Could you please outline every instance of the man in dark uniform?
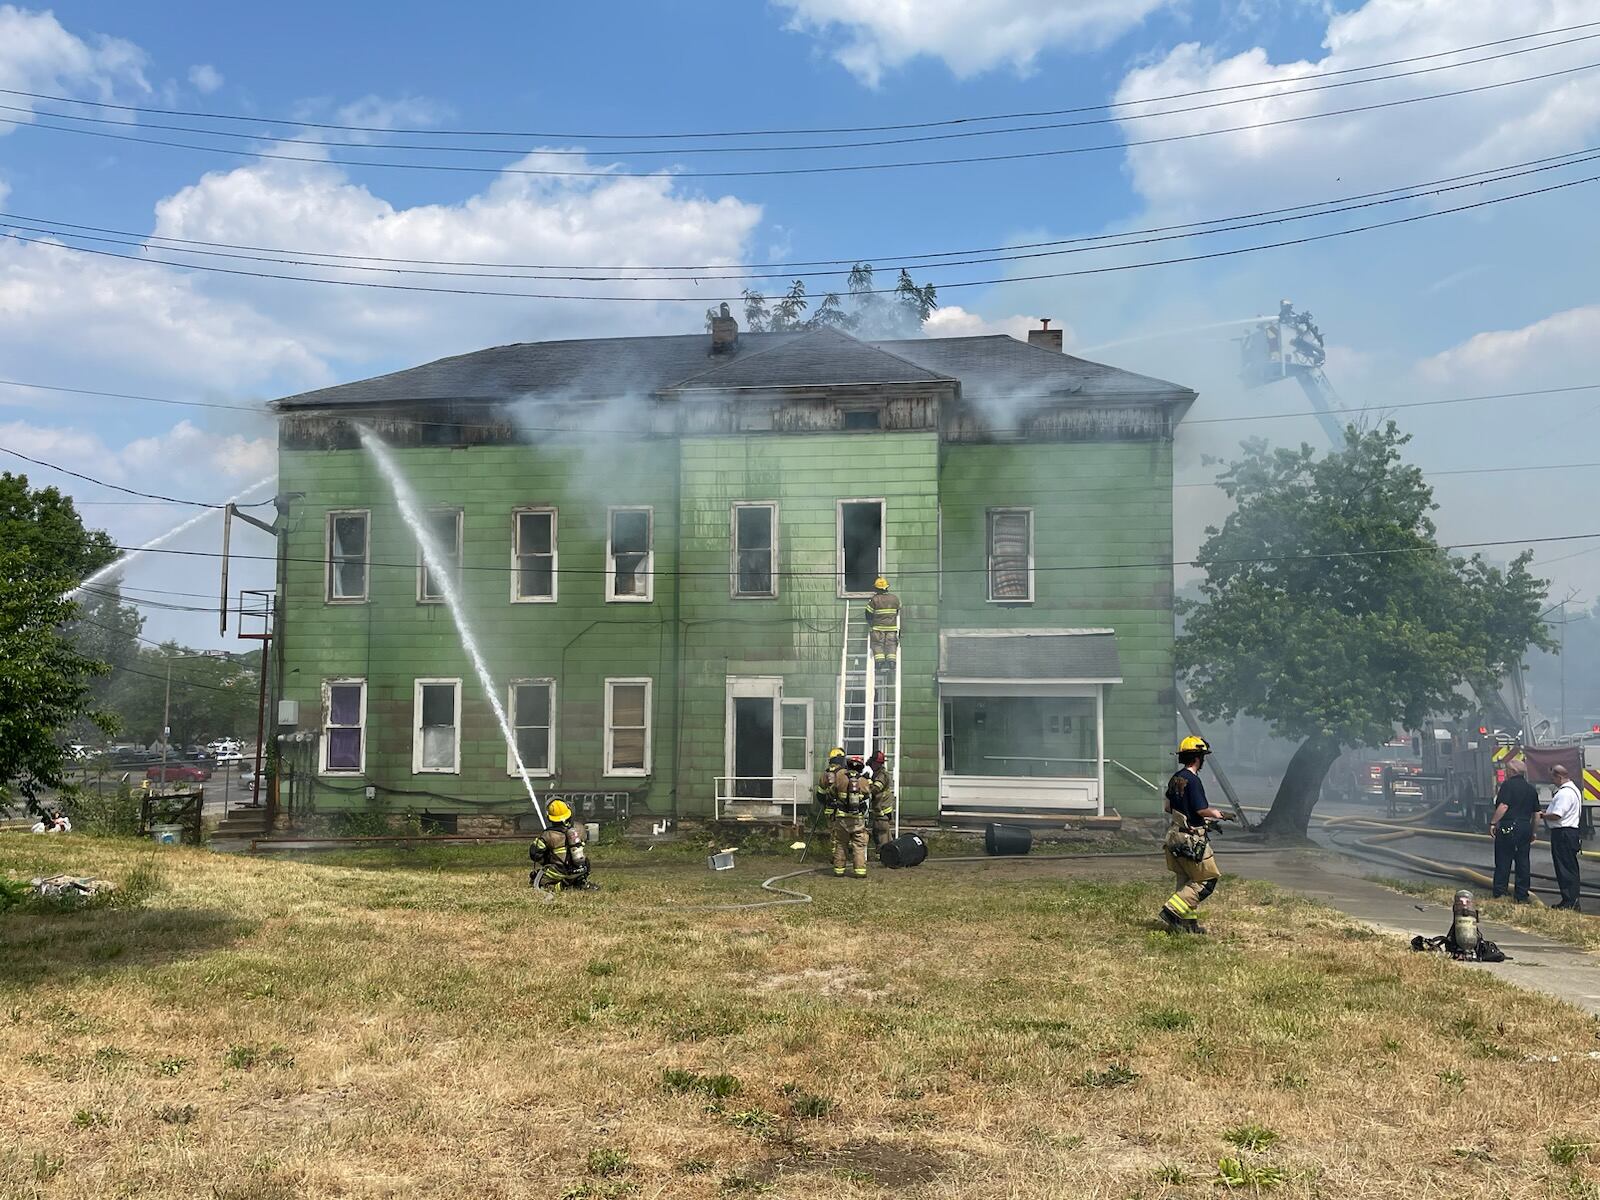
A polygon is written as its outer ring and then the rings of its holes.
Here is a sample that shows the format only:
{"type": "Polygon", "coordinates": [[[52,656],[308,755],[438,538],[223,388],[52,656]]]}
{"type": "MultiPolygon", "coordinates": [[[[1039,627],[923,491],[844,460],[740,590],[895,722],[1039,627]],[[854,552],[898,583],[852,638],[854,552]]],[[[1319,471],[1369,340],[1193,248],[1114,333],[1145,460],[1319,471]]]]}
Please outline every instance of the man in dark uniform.
{"type": "Polygon", "coordinates": [[[1494,849],[1493,897],[1505,896],[1514,868],[1515,872],[1514,899],[1519,903],[1529,903],[1531,877],[1530,850],[1535,837],[1535,819],[1541,805],[1537,790],[1526,778],[1526,765],[1521,759],[1507,761],[1505,779],[1498,791],[1490,826],[1494,849]]]}
{"type": "Polygon", "coordinates": [[[1220,875],[1208,838],[1209,822],[1232,819],[1232,815],[1210,806],[1198,773],[1210,748],[1203,738],[1191,736],[1182,739],[1177,755],[1181,768],[1170,778],[1166,791],[1166,809],[1170,815],[1169,829],[1163,844],[1166,863],[1175,876],[1178,888],[1162,907],[1158,918],[1170,933],[1204,933],[1197,919],[1198,907],[1212,892],[1220,875]]]}

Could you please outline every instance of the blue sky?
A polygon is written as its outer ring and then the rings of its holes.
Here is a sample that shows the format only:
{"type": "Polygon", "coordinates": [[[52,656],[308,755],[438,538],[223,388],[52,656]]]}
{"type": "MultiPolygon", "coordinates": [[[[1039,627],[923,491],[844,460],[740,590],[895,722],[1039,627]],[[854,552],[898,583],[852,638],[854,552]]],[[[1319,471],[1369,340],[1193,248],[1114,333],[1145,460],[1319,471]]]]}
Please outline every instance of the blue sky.
{"type": "MultiPolygon", "coordinates": [[[[1427,74],[1198,112],[1079,128],[812,154],[629,156],[629,143],[570,137],[504,139],[502,154],[449,158],[494,167],[664,171],[653,179],[577,180],[259,161],[234,150],[308,153],[307,147],[233,138],[222,155],[54,132],[26,98],[0,94],[20,126],[0,125],[0,211],[138,234],[389,257],[634,264],[866,257],[892,272],[901,255],[1093,235],[1277,208],[1493,168],[1600,144],[1600,75],[1598,39],[1427,74]],[[1102,143],[1115,149],[1014,162],[777,178],[684,178],[695,170],[1046,150],[1102,143]],[[1210,130],[1493,83],[1491,91],[1230,134],[1210,130]],[[1206,135],[1160,146],[1126,147],[1125,140],[1179,133],[1206,135]],[[548,158],[539,149],[583,150],[588,157],[548,158]]],[[[586,134],[873,125],[1075,107],[1278,79],[1299,87],[1349,78],[1338,71],[1600,20],[1594,0],[1347,0],[1343,3],[1089,0],[1047,6],[1015,0],[788,0],[709,7],[671,1],[604,6],[482,4],[444,16],[436,5],[277,5],[269,22],[245,7],[213,4],[0,6],[0,87],[137,106],[274,117],[264,137],[318,137],[301,122],[586,134]]],[[[1592,184],[1348,238],[1194,264],[946,291],[932,333],[1013,332],[1046,314],[1069,329],[1069,348],[1198,388],[1197,416],[1250,416],[1301,406],[1297,393],[1240,388],[1228,330],[1143,338],[1273,310],[1281,296],[1313,309],[1330,340],[1329,375],[1350,404],[1385,404],[1600,381],[1592,184]]],[[[202,274],[11,241],[0,242],[0,378],[234,405],[514,339],[698,330],[700,307],[415,296],[202,274]]],[[[0,387],[0,444],[132,487],[217,501],[272,471],[271,427],[245,415],[0,387]]],[[[1600,391],[1567,397],[1402,412],[1427,470],[1588,462],[1600,391]]],[[[1460,541],[1600,531],[1583,487],[1592,470],[1438,476],[1441,530],[1460,541]]],[[[916,273],[935,282],[1142,262],[1415,214],[1600,172],[1592,165],[1315,222],[1108,252],[916,273]]],[[[58,481],[123,542],[138,543],[187,516],[30,467],[35,479],[58,481]]],[[[1317,440],[1312,422],[1192,426],[1179,441],[1180,478],[1207,478],[1203,461],[1250,435],[1317,440]]],[[[215,563],[152,555],[130,571],[132,587],[210,594],[215,563]]],[[[1541,551],[1562,592],[1600,593],[1600,556],[1581,543],[1541,551]]],[[[214,619],[151,609],[150,632],[213,644],[214,619]]],[[[1179,521],[1180,544],[1194,544],[1221,501],[1191,490],[1179,521]]],[[[204,524],[174,545],[214,550],[217,532],[204,524]]],[[[194,141],[201,137],[146,128],[123,133],[194,141]]],[[[1498,52],[1489,49],[1417,62],[1425,67],[1498,52]]],[[[143,126],[193,119],[122,113],[143,126]]]]}

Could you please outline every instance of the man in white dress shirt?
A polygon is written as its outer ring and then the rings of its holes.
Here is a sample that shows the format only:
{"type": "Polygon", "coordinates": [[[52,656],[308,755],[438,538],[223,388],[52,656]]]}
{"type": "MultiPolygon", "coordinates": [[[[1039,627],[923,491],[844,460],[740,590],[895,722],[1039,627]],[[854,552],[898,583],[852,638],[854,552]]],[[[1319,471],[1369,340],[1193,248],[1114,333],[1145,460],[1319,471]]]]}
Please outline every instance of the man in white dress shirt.
{"type": "Polygon", "coordinates": [[[1540,814],[1550,831],[1551,852],[1558,885],[1561,893],[1561,902],[1553,907],[1580,911],[1579,892],[1579,823],[1582,801],[1578,788],[1571,780],[1567,768],[1558,764],[1551,769],[1555,789],[1547,806],[1540,814]]]}

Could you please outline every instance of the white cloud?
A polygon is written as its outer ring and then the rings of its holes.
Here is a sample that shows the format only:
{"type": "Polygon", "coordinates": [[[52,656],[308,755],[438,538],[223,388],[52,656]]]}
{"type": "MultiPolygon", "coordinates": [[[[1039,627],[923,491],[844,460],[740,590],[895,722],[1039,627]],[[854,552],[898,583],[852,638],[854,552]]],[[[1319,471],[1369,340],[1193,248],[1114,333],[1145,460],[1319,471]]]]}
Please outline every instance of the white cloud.
{"type": "Polygon", "coordinates": [[[1593,347],[1600,342],[1600,304],[1562,311],[1520,328],[1482,332],[1453,347],[1428,358],[1419,364],[1416,372],[1429,383],[1539,381],[1567,373],[1576,382],[1583,367],[1581,382],[1592,382],[1593,347]]]}
{"type": "Polygon", "coordinates": [[[189,69],[188,78],[192,86],[202,94],[210,94],[216,92],[223,86],[224,78],[220,72],[213,66],[209,64],[198,64],[189,69]]]}
{"type": "Polygon", "coordinates": [[[411,128],[427,128],[439,125],[450,113],[448,106],[423,97],[386,97],[370,94],[336,108],[336,116],[341,123],[380,129],[411,128]]]}
{"type": "MultiPolygon", "coordinates": [[[[989,319],[956,305],[945,305],[935,310],[923,327],[924,335],[931,337],[975,336],[994,334],[1004,334],[1023,341],[1027,341],[1027,330],[1038,327],[1036,318],[1015,315],[998,319],[989,319]]],[[[1064,343],[1070,348],[1076,340],[1072,330],[1058,322],[1051,322],[1064,330],[1064,343]]]]}
{"type": "MultiPolygon", "coordinates": [[[[272,436],[249,437],[211,432],[184,420],[160,433],[138,438],[122,446],[109,445],[97,432],[79,425],[46,426],[24,421],[0,424],[0,442],[22,453],[113,482],[156,490],[171,489],[174,477],[192,481],[190,494],[205,500],[226,484],[253,482],[273,472],[276,461],[276,439],[272,436]]],[[[68,480],[66,488],[75,491],[81,486],[68,480]]]]}
{"type": "MultiPolygon", "coordinates": [[[[150,91],[143,72],[147,58],[141,48],[124,40],[100,35],[86,40],[66,31],[51,12],[32,12],[8,4],[0,6],[0,87],[20,92],[84,94],[107,100],[124,87],[146,93],[150,91]]],[[[7,103],[32,111],[32,104],[27,97],[13,97],[7,103]]],[[[0,134],[13,127],[0,125],[0,134]]]]}
{"type": "Polygon", "coordinates": [[[1172,0],[1057,0],[1053,4],[1031,0],[777,0],[792,13],[788,27],[826,41],[835,59],[866,85],[876,87],[885,73],[924,55],[940,59],[958,78],[968,78],[1003,65],[1023,74],[1031,72],[1041,51],[1057,49],[1088,51],[1100,48],[1139,24],[1146,16],[1172,0]]]}
{"type": "MultiPolygon", "coordinates": [[[[1157,145],[1129,147],[1126,164],[1134,186],[1152,208],[1165,211],[1232,212],[1242,199],[1257,207],[1289,195],[1300,199],[1342,195],[1451,175],[1579,149],[1600,129],[1600,88],[1591,74],[1575,74],[1478,93],[1157,145]]],[[[1115,99],[1120,102],[1268,80],[1295,86],[1345,82],[1349,77],[1324,78],[1352,67],[1424,55],[1593,19],[1591,0],[1528,0],[1512,5],[1496,0],[1369,0],[1362,7],[1329,19],[1321,58],[1276,63],[1260,46],[1228,57],[1197,43],[1184,44],[1124,77],[1115,99]]],[[[1168,117],[1122,120],[1122,131],[1131,140],[1181,135],[1321,113],[1523,78],[1593,62],[1594,42],[1365,85],[1335,88],[1273,99],[1270,91],[1246,91],[1133,109],[1136,114],[1260,94],[1260,99],[1168,117]]],[[[1394,70],[1414,70],[1452,60],[1440,59],[1394,70]]],[[[1478,58],[1497,51],[1488,49],[1464,56],[1478,58]]]]}

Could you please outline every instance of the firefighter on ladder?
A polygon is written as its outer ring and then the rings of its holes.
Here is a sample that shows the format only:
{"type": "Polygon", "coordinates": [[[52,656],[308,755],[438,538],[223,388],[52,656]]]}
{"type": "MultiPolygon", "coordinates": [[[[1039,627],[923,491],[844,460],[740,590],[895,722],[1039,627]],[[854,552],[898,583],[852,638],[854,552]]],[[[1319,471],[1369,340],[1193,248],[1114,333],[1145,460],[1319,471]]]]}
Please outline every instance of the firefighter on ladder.
{"type": "Polygon", "coordinates": [[[900,627],[900,599],[889,590],[888,580],[880,576],[874,582],[874,593],[866,605],[866,614],[869,630],[869,642],[874,662],[878,670],[892,669],[897,658],[900,627]]]}
{"type": "Polygon", "coordinates": [[[894,837],[894,817],[896,800],[884,750],[876,749],[867,761],[866,767],[870,777],[869,791],[871,827],[875,845],[881,847],[894,837]]]}
{"type": "Polygon", "coordinates": [[[843,879],[848,874],[863,879],[867,876],[866,859],[868,833],[866,820],[869,806],[871,781],[860,758],[852,756],[846,760],[844,766],[832,772],[830,778],[831,793],[823,814],[828,818],[832,845],[833,876],[843,879]]]}
{"type": "Polygon", "coordinates": [[[1159,912],[1160,921],[1170,933],[1205,933],[1197,918],[1198,906],[1212,893],[1221,874],[1208,840],[1211,823],[1231,819],[1232,815],[1210,806],[1198,773],[1211,749],[1202,737],[1188,736],[1181,740],[1177,755],[1180,767],[1167,784],[1165,806],[1170,815],[1170,827],[1163,843],[1166,865],[1176,878],[1177,888],[1159,912]]]}

